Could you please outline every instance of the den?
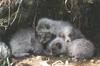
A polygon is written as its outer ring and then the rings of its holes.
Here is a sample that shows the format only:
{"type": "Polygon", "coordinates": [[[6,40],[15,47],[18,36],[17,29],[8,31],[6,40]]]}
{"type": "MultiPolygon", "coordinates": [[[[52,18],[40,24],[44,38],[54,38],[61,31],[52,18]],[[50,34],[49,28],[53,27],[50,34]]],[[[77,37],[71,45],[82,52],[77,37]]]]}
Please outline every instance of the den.
{"type": "Polygon", "coordinates": [[[0,0],[0,66],[100,66],[100,19],[100,1],[98,0],[0,0]]]}

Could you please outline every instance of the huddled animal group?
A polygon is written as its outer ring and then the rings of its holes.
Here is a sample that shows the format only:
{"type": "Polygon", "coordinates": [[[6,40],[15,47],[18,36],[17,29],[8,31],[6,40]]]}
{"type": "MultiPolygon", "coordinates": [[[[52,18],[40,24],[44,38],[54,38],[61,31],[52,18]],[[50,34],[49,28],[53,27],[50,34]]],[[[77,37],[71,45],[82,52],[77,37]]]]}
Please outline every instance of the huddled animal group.
{"type": "Polygon", "coordinates": [[[36,27],[37,28],[33,28],[21,29],[18,31],[11,37],[9,42],[8,43],[10,47],[10,49],[4,42],[0,42],[0,58],[5,58],[9,56],[20,57],[26,56],[30,54],[31,53],[36,55],[40,55],[53,56],[64,54],[68,54],[69,57],[79,59],[87,58],[91,58],[94,54],[95,52],[95,48],[92,42],[86,39],[84,35],[82,34],[80,30],[76,28],[70,23],[66,21],[54,20],[46,18],[43,18],[39,19],[38,23],[36,27]],[[36,29],[36,33],[35,31],[36,29]]]}

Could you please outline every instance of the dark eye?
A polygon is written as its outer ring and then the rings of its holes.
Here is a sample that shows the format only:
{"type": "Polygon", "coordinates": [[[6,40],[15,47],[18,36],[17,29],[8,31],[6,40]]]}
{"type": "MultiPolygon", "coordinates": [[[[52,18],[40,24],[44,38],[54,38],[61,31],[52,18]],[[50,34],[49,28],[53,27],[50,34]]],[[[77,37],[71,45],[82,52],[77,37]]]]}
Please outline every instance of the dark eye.
{"type": "Polygon", "coordinates": [[[45,25],[46,29],[50,29],[50,25],[46,25],[48,24],[45,25]]]}
{"type": "Polygon", "coordinates": [[[56,47],[59,49],[61,49],[62,48],[61,43],[56,43],[56,47]]]}
{"type": "Polygon", "coordinates": [[[72,37],[72,33],[71,33],[67,36],[72,37]]]}
{"type": "Polygon", "coordinates": [[[60,33],[59,36],[60,37],[64,39],[65,39],[65,35],[62,33],[60,33]]]}

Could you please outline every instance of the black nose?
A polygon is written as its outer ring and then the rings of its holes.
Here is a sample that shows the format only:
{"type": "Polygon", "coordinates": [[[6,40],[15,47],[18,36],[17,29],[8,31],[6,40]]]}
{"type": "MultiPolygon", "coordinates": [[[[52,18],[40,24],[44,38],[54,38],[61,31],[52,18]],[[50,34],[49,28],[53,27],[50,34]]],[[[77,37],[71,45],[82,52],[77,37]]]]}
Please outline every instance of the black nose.
{"type": "Polygon", "coordinates": [[[65,41],[68,42],[70,42],[70,40],[65,41]]]}

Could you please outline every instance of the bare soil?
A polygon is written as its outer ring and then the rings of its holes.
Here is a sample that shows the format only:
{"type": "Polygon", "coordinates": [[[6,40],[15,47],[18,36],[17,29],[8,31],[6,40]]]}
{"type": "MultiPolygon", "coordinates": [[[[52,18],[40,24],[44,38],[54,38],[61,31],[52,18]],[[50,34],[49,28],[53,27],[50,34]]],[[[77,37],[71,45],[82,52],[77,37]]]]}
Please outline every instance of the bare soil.
{"type": "Polygon", "coordinates": [[[72,62],[68,61],[68,58],[66,57],[52,57],[38,56],[30,56],[32,57],[28,57],[21,59],[14,59],[13,57],[13,65],[16,66],[100,66],[100,59],[99,58],[95,58],[88,60],[84,59],[86,60],[82,60],[77,62],[78,61],[74,62],[76,61],[72,62]]]}

